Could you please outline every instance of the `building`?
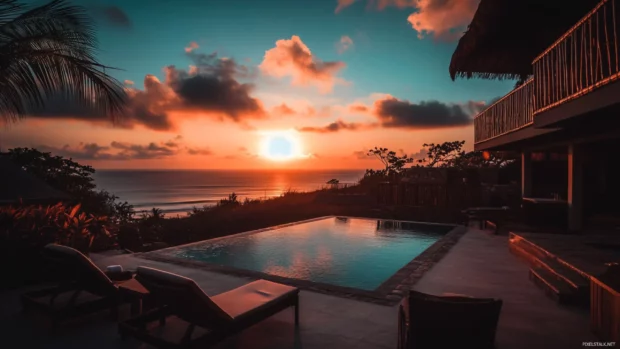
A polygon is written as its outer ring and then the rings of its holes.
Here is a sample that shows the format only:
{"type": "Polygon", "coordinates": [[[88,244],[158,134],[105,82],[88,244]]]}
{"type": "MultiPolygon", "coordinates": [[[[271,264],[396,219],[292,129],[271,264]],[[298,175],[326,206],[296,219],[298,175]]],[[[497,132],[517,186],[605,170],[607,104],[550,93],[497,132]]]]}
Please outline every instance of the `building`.
{"type": "Polygon", "coordinates": [[[452,58],[449,69],[452,78],[518,79],[515,89],[474,117],[475,150],[504,150],[517,151],[522,154],[521,192],[523,197],[553,199],[565,203],[568,209],[568,229],[581,232],[584,228],[620,226],[620,140],[620,0],[586,0],[571,2],[560,0],[528,0],[512,1],[482,0],[467,31],[460,40],[452,58]]]}

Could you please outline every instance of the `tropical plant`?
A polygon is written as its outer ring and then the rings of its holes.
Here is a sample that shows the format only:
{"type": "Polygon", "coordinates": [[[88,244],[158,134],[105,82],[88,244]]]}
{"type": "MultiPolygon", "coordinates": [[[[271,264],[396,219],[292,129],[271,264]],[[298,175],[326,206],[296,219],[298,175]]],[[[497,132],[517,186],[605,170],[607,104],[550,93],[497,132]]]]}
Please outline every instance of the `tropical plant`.
{"type": "Polygon", "coordinates": [[[222,199],[218,202],[217,207],[235,207],[240,205],[241,203],[238,199],[238,198],[237,194],[233,192],[226,198],[222,199]]]}
{"type": "Polygon", "coordinates": [[[49,243],[56,243],[73,247],[85,252],[89,251],[95,239],[112,237],[107,216],[97,216],[80,212],[81,205],[69,206],[59,203],[55,205],[39,206],[4,207],[0,208],[0,233],[2,233],[3,247],[7,248],[19,246],[35,249],[39,249],[49,243]]]}
{"type": "Polygon", "coordinates": [[[19,120],[34,109],[42,107],[49,98],[58,96],[111,116],[113,120],[122,114],[126,99],[126,93],[121,83],[106,73],[106,67],[98,62],[94,55],[97,45],[93,22],[83,7],[71,5],[63,0],[54,0],[45,5],[31,8],[15,0],[0,0],[0,120],[7,122],[19,120]]]}
{"type": "Polygon", "coordinates": [[[142,215],[142,220],[155,221],[159,221],[165,218],[165,215],[162,209],[157,208],[153,207],[150,211],[143,212],[142,215]]]}

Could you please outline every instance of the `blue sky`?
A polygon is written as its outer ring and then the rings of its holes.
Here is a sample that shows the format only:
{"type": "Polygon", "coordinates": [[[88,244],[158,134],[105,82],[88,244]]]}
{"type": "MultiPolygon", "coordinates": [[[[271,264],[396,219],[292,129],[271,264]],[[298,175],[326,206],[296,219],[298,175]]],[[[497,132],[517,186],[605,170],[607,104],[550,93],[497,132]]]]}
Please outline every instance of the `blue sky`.
{"type": "Polygon", "coordinates": [[[135,0],[130,1],[100,1],[101,5],[115,5],[124,10],[132,22],[131,30],[100,25],[101,60],[105,63],[126,70],[113,75],[122,80],[128,79],[140,84],[146,74],[162,76],[161,69],[166,65],[186,66],[190,63],[182,50],[191,40],[199,43],[204,52],[216,52],[242,61],[248,57],[256,64],[261,61],[266,50],[272,47],[276,40],[298,35],[317,57],[327,61],[343,59],[348,64],[341,76],[355,84],[341,93],[354,97],[379,91],[415,101],[434,99],[445,101],[487,100],[498,96],[498,91],[509,91],[515,82],[474,80],[452,82],[448,73],[448,67],[456,42],[437,41],[432,38],[419,39],[406,18],[412,9],[387,8],[383,11],[369,10],[362,2],[356,3],[338,14],[334,14],[335,0],[263,0],[258,1],[237,0],[215,1],[179,0],[157,0],[153,1],[135,0]],[[340,56],[334,47],[342,35],[349,35],[356,42],[353,49],[340,56]]]}
{"type": "Polygon", "coordinates": [[[103,64],[123,69],[110,73],[120,81],[131,81],[132,110],[148,110],[156,119],[151,120],[132,114],[122,127],[111,125],[102,117],[66,113],[51,120],[36,116],[3,133],[4,142],[14,146],[37,146],[103,167],[149,167],[174,166],[204,168],[260,167],[281,166],[262,159],[257,150],[265,135],[287,130],[298,130],[300,160],[286,165],[296,167],[364,167],[369,165],[361,150],[374,146],[385,146],[406,153],[420,154],[423,144],[463,139],[471,150],[473,138],[472,117],[489,101],[510,92],[514,81],[466,80],[452,81],[447,70],[460,33],[465,29],[477,7],[478,0],[238,0],[215,1],[183,0],[74,0],[76,4],[84,5],[96,19],[100,51],[97,56],[103,64]],[[181,90],[192,77],[202,77],[211,83],[193,91],[191,102],[181,90]],[[235,61],[234,67],[246,66],[252,74],[228,76],[222,68],[229,58],[235,61]],[[159,79],[148,78],[152,85],[166,91],[166,98],[145,90],[144,81],[150,73],[159,79]],[[163,148],[171,139],[182,140],[183,146],[156,152],[148,149],[163,148]],[[217,59],[198,65],[196,56],[217,52],[217,59]],[[167,72],[181,77],[169,82],[163,69],[169,66],[167,72]],[[345,36],[350,43],[343,52],[339,43],[345,36]],[[62,128],[62,134],[44,132],[50,127],[62,128]],[[328,146],[335,143],[341,147],[334,155],[328,146]],[[347,5],[336,13],[338,3],[347,5]],[[195,42],[190,54],[184,50],[195,42]],[[220,100],[225,94],[230,100],[220,100]]]}

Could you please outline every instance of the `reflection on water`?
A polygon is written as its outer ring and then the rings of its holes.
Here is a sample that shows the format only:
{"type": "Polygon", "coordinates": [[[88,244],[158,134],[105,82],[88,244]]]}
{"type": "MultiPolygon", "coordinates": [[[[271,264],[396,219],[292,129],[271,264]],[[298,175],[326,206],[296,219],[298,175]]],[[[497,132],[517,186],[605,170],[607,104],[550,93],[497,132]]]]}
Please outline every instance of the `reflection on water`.
{"type": "Polygon", "coordinates": [[[335,217],[286,227],[254,234],[232,237],[190,246],[176,251],[176,256],[210,263],[263,272],[269,274],[368,290],[374,290],[398,270],[440,238],[449,228],[428,227],[418,224],[414,226],[386,221],[335,217]]]}

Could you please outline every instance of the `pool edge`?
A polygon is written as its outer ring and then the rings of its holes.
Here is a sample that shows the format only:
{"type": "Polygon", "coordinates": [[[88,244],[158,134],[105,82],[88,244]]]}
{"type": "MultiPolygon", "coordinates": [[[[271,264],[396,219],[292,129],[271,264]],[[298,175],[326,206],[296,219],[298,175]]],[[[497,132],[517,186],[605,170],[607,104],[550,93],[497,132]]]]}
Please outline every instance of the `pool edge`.
{"type": "Polygon", "coordinates": [[[372,218],[368,217],[359,217],[331,215],[248,231],[171,247],[150,252],[133,254],[139,258],[167,263],[244,278],[263,279],[290,285],[305,290],[372,303],[389,306],[398,304],[407,291],[411,289],[424,275],[428,271],[446,255],[449,251],[468,230],[465,226],[452,224],[372,218]],[[225,238],[248,235],[334,217],[345,217],[355,219],[365,219],[402,222],[452,227],[447,233],[400,269],[373,291],[352,288],[305,280],[282,277],[261,272],[243,269],[175,257],[161,253],[169,250],[178,249],[209,241],[215,241],[225,238]]]}

